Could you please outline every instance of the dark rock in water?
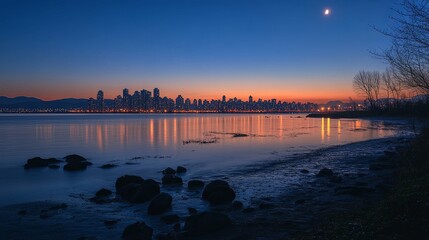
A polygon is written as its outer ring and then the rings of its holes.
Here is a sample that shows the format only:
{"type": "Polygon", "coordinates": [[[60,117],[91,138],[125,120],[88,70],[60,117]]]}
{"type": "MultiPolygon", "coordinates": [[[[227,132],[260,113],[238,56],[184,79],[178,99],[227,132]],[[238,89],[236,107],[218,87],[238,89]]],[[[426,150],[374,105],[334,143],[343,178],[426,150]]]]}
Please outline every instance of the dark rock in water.
{"type": "Polygon", "coordinates": [[[351,187],[340,187],[335,189],[335,193],[338,195],[347,195],[358,196],[362,195],[366,193],[370,193],[374,192],[374,189],[365,187],[349,186],[351,187]]]}
{"type": "Polygon", "coordinates": [[[177,173],[184,173],[188,170],[186,168],[182,166],[178,166],[176,170],[177,173]]]}
{"type": "Polygon", "coordinates": [[[155,197],[150,203],[148,207],[148,212],[150,215],[154,215],[159,214],[165,211],[166,210],[171,208],[172,198],[172,197],[170,194],[166,193],[161,193],[155,197]]]}
{"type": "Polygon", "coordinates": [[[63,158],[67,160],[65,161],[68,163],[76,163],[80,162],[87,161],[87,159],[81,156],[76,154],[71,154],[73,155],[69,155],[63,158]]]}
{"type": "Polygon", "coordinates": [[[173,169],[169,167],[165,169],[161,172],[164,174],[176,174],[176,171],[173,169]]]}
{"type": "Polygon", "coordinates": [[[112,226],[118,223],[119,220],[107,220],[103,221],[106,226],[112,226]]]}
{"type": "Polygon", "coordinates": [[[175,225],[174,223],[173,229],[174,231],[179,232],[181,230],[181,226],[180,223],[176,223],[175,225]]]}
{"type": "Polygon", "coordinates": [[[50,164],[48,167],[51,169],[58,169],[61,167],[58,165],[54,164],[50,164]]]}
{"type": "Polygon", "coordinates": [[[322,168],[316,176],[319,177],[330,177],[334,175],[334,172],[331,170],[327,168],[323,168],[323,170],[322,168]]]}
{"type": "Polygon", "coordinates": [[[235,210],[239,210],[243,208],[243,203],[239,201],[234,201],[232,204],[232,209],[235,210]]]}
{"type": "Polygon", "coordinates": [[[72,162],[65,165],[64,166],[64,170],[67,171],[76,171],[85,170],[90,163],[86,161],[81,161],[83,162],[72,162]]]}
{"type": "Polygon", "coordinates": [[[119,166],[115,164],[105,164],[100,167],[100,168],[104,169],[108,169],[113,168],[119,166]]]}
{"type": "Polygon", "coordinates": [[[162,179],[162,184],[167,185],[182,185],[183,183],[182,178],[179,177],[172,174],[165,174],[162,179]]]}
{"type": "Polygon", "coordinates": [[[202,194],[202,198],[207,201],[214,205],[216,205],[230,203],[234,200],[236,196],[234,191],[229,185],[226,181],[220,180],[215,180],[206,185],[202,194]]]}
{"type": "Polygon", "coordinates": [[[116,192],[118,192],[119,193],[121,188],[130,183],[135,183],[139,184],[143,182],[145,180],[139,176],[129,175],[125,175],[118,178],[115,183],[116,192]]]}
{"type": "Polygon", "coordinates": [[[250,213],[254,211],[255,209],[251,207],[250,207],[243,209],[242,213],[243,212],[244,213],[250,213]]]}
{"type": "Polygon", "coordinates": [[[248,137],[248,135],[247,134],[239,133],[234,133],[233,136],[234,138],[241,137],[248,137]]]}
{"type": "Polygon", "coordinates": [[[111,195],[112,193],[112,191],[104,188],[100,189],[100,190],[96,192],[96,196],[99,197],[106,197],[111,195]]]}
{"type": "Polygon", "coordinates": [[[213,212],[204,212],[189,216],[185,221],[184,230],[189,232],[191,234],[202,234],[215,232],[224,228],[228,226],[231,222],[228,216],[221,213],[213,212]]]}
{"type": "Polygon", "coordinates": [[[144,180],[136,190],[132,197],[131,195],[130,201],[133,203],[143,203],[148,201],[152,199],[160,193],[160,188],[159,184],[155,181],[151,179],[146,179],[148,180],[144,180]]]}
{"type": "Polygon", "coordinates": [[[28,159],[26,164],[24,166],[25,169],[41,167],[45,167],[48,166],[48,161],[39,157],[34,157],[36,158],[28,159]]]}
{"type": "Polygon", "coordinates": [[[190,180],[188,183],[188,188],[191,189],[198,189],[203,188],[205,184],[204,183],[203,181],[199,180],[190,180]]]}
{"type": "Polygon", "coordinates": [[[176,214],[171,214],[173,215],[169,215],[163,216],[162,215],[161,220],[167,224],[171,224],[176,223],[180,221],[180,217],[176,214]]]}
{"type": "Polygon", "coordinates": [[[152,240],[153,230],[153,229],[148,226],[143,222],[137,222],[135,223],[127,226],[123,232],[122,235],[122,239],[129,240],[152,240]]]}
{"type": "Polygon", "coordinates": [[[300,172],[304,174],[308,174],[310,172],[308,170],[304,169],[300,170],[300,172]]]}
{"type": "Polygon", "coordinates": [[[260,202],[259,208],[262,209],[271,209],[275,207],[275,205],[270,203],[262,202],[261,204],[260,202]]]}
{"type": "Polygon", "coordinates": [[[53,164],[58,163],[63,161],[59,160],[58,160],[54,158],[45,159],[38,157],[33,157],[35,158],[28,159],[26,164],[24,166],[25,169],[36,168],[42,167],[46,167],[50,164],[53,164]]]}
{"type": "Polygon", "coordinates": [[[306,201],[305,199],[299,199],[295,201],[295,204],[298,205],[304,204],[306,201]]]}
{"type": "Polygon", "coordinates": [[[198,211],[194,208],[188,208],[188,211],[190,215],[192,215],[198,213],[198,211]]]}
{"type": "Polygon", "coordinates": [[[22,215],[26,215],[28,212],[25,210],[21,210],[17,212],[19,213],[17,214],[22,215]]]}
{"type": "Polygon", "coordinates": [[[117,192],[123,199],[131,202],[132,201],[134,196],[138,189],[141,185],[137,183],[130,183],[120,188],[120,192],[117,192]]]}

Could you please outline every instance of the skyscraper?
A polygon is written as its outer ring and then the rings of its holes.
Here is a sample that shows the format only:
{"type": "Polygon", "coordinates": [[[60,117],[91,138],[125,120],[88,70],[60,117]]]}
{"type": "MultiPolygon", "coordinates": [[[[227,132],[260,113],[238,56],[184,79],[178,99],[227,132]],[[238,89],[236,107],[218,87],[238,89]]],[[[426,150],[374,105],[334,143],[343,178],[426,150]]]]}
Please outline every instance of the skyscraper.
{"type": "Polygon", "coordinates": [[[158,88],[154,88],[153,92],[154,94],[153,100],[153,104],[155,109],[158,110],[160,109],[160,100],[161,102],[160,96],[160,92],[158,88]]]}
{"type": "Polygon", "coordinates": [[[101,112],[105,111],[104,110],[104,95],[103,91],[99,90],[97,94],[96,107],[96,111],[101,112]]]}

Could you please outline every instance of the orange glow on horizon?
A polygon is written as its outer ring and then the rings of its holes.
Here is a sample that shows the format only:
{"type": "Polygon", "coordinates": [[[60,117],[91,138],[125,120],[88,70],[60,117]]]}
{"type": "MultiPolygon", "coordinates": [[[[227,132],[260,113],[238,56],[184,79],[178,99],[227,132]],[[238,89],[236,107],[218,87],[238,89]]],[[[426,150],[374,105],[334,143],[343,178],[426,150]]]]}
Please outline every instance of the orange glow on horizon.
{"type": "Polygon", "coordinates": [[[154,87],[158,87],[162,97],[166,96],[170,98],[175,99],[179,94],[185,98],[195,99],[220,100],[224,94],[227,100],[236,97],[244,101],[248,101],[250,94],[255,102],[260,98],[264,100],[275,99],[278,101],[287,101],[323,103],[332,100],[337,100],[348,101],[349,96],[357,100],[356,94],[352,91],[351,83],[345,83],[341,85],[329,82],[325,83],[318,82],[313,84],[305,81],[292,83],[284,82],[279,84],[267,81],[239,81],[235,79],[230,82],[224,81],[219,82],[212,80],[197,82],[194,85],[192,81],[186,83],[178,81],[173,84],[167,84],[164,82],[145,84],[145,82],[128,84],[124,83],[105,84],[100,88],[101,84],[89,82],[86,87],[82,87],[78,84],[71,83],[59,86],[54,84],[50,84],[32,83],[25,87],[13,85],[6,85],[0,92],[0,96],[14,97],[21,96],[29,96],[39,98],[46,101],[67,98],[96,98],[97,90],[103,90],[105,99],[113,99],[117,96],[122,94],[122,88],[128,88],[131,95],[137,90],[140,91],[144,88],[152,92],[154,87]]]}

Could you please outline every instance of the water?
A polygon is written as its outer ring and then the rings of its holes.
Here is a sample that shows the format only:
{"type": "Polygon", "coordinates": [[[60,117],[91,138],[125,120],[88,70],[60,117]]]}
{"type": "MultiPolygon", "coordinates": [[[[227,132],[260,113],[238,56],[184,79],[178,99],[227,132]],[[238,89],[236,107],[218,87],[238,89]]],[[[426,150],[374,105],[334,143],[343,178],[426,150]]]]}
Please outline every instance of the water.
{"type": "Polygon", "coordinates": [[[286,161],[288,156],[324,147],[392,136],[398,133],[398,126],[384,121],[366,120],[310,119],[304,115],[274,114],[116,114],[37,114],[15,115],[0,115],[0,200],[0,205],[4,205],[41,200],[57,200],[61,201],[80,194],[92,194],[101,187],[113,188],[115,179],[123,174],[137,174],[146,178],[161,179],[160,171],[166,167],[186,166],[188,171],[183,180],[195,178],[207,180],[220,176],[227,177],[233,173],[250,166],[272,161],[286,161]],[[23,166],[27,159],[37,156],[61,158],[74,153],[87,157],[94,165],[82,172],[65,172],[61,169],[54,170],[49,168],[24,170],[23,166]],[[106,170],[98,168],[106,163],[116,163],[118,167],[106,170]],[[234,132],[248,135],[243,137],[234,137],[234,132]],[[203,145],[197,141],[209,142],[203,145]]]}

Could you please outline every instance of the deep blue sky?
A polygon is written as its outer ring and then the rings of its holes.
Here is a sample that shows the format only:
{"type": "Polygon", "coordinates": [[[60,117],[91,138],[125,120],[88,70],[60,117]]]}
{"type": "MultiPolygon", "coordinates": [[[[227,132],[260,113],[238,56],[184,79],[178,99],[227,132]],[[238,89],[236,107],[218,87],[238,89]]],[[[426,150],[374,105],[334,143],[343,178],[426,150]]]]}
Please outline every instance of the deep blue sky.
{"type": "Polygon", "coordinates": [[[42,1],[0,0],[0,96],[30,95],[48,99],[64,97],[91,97],[99,89],[103,89],[108,97],[113,97],[121,92],[122,87],[128,87],[131,91],[156,87],[161,88],[161,95],[193,97],[218,98],[223,94],[243,97],[252,94],[255,98],[272,96],[281,99],[328,99],[354,96],[351,85],[354,74],[361,69],[382,70],[386,67],[382,61],[371,56],[368,50],[378,50],[388,46],[389,40],[372,29],[372,25],[384,29],[391,25],[389,17],[397,7],[397,0],[275,0],[241,1],[227,0],[221,1],[209,0],[97,1],[93,0],[77,1],[42,1]],[[324,16],[323,12],[328,6],[332,11],[332,15],[324,16]]]}

